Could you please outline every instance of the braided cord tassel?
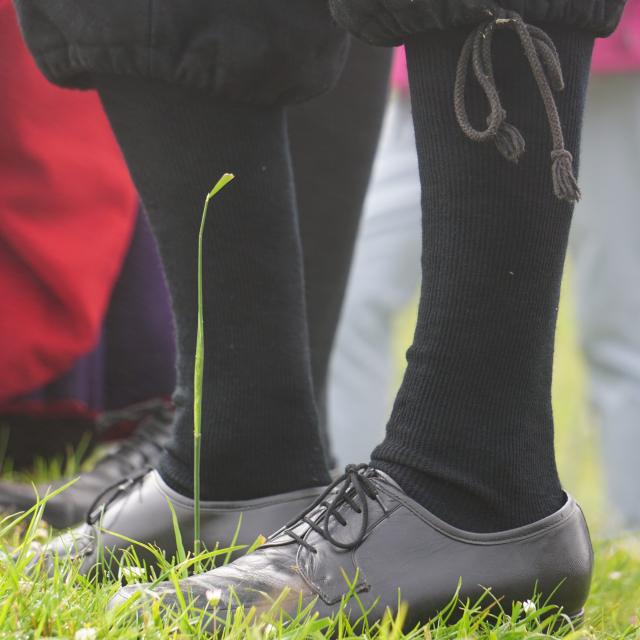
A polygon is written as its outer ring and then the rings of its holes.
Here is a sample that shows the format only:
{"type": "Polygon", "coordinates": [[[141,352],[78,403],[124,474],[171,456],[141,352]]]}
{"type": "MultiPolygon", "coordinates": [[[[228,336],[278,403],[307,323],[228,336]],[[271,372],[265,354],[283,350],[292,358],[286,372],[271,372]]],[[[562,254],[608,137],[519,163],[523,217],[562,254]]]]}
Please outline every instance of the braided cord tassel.
{"type": "Polygon", "coordinates": [[[554,192],[557,198],[570,202],[577,202],[581,196],[573,168],[573,157],[565,147],[563,132],[557,107],[552,91],[563,91],[564,81],[558,52],[551,38],[540,28],[525,24],[520,15],[514,12],[504,11],[490,20],[479,25],[469,35],[463,47],[457,66],[454,93],[454,108],[457,120],[464,134],[474,142],[492,141],[500,153],[509,161],[517,163],[525,149],[525,141],[520,131],[508,121],[497,90],[492,61],[492,46],[494,31],[508,28],[517,33],[543,101],[553,144],[551,155],[551,169],[554,192]],[[465,103],[465,89],[470,66],[487,99],[490,109],[485,130],[476,130],[470,122],[465,103]]]}

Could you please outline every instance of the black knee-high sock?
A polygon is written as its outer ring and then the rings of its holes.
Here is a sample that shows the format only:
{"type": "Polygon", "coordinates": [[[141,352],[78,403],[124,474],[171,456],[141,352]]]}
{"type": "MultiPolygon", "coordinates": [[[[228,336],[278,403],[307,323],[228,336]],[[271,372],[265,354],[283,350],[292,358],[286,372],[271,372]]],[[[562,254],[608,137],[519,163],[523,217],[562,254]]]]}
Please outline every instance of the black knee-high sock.
{"type": "MultiPolygon", "coordinates": [[[[389,473],[411,496],[446,521],[469,530],[484,531],[506,529],[537,520],[559,508],[564,501],[554,459],[551,377],[557,307],[572,206],[554,196],[550,165],[551,138],[542,102],[518,39],[511,33],[497,33],[494,44],[495,79],[509,121],[518,127],[526,139],[526,150],[518,165],[507,162],[492,143],[473,143],[463,135],[453,113],[453,91],[456,66],[466,33],[449,31],[414,37],[407,45],[410,80],[423,195],[423,282],[418,320],[413,343],[407,355],[408,367],[388,425],[386,440],[373,452],[373,464],[389,473]]],[[[547,30],[559,49],[567,87],[557,98],[568,148],[576,157],[593,40],[590,36],[559,28],[547,30]]],[[[487,102],[477,85],[468,79],[467,109],[477,128],[486,126],[487,102]]]]}
{"type": "Polygon", "coordinates": [[[327,370],[348,277],[359,222],[375,154],[386,103],[391,55],[390,49],[372,47],[354,39],[345,68],[335,88],[323,96],[289,109],[288,115],[303,251],[312,371],[323,439],[329,450],[329,439],[326,432],[325,391],[327,370]]]}
{"type": "Polygon", "coordinates": [[[134,79],[99,79],[98,89],[156,233],[173,301],[178,341],[178,412],[174,440],[160,466],[161,476],[185,496],[192,493],[193,368],[196,337],[196,279],[197,235],[204,196],[223,172],[233,172],[237,178],[212,201],[204,242],[204,289],[205,347],[201,486],[204,499],[227,500],[251,498],[324,484],[328,476],[317,428],[317,415],[312,388],[303,284],[302,260],[284,113],[284,109],[226,105],[199,93],[159,83],[134,79]]]}

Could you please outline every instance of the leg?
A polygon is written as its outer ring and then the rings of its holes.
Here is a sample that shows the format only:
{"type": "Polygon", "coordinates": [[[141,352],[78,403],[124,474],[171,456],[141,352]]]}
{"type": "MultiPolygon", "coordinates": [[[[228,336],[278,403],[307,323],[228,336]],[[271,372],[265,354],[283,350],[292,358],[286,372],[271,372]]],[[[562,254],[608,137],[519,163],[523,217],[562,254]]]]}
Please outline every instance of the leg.
{"type": "MultiPolygon", "coordinates": [[[[487,586],[504,605],[529,598],[535,592],[576,620],[580,618],[590,584],[592,553],[586,522],[574,500],[562,492],[555,468],[550,393],[555,318],[565,251],[575,192],[570,163],[535,52],[541,53],[552,70],[561,62],[566,74],[566,88],[558,102],[568,149],[577,153],[593,35],[569,25],[547,26],[560,54],[541,31],[526,26],[517,14],[485,16],[468,41],[468,30],[431,31],[407,39],[410,77],[423,199],[423,279],[419,317],[406,375],[391,417],[385,441],[373,454],[372,465],[353,466],[305,513],[252,554],[206,574],[182,581],[181,590],[191,592],[196,608],[208,608],[207,592],[216,591],[215,616],[231,614],[238,601],[266,612],[276,599],[289,615],[308,604],[322,617],[343,609],[353,622],[366,610],[373,621],[398,606],[398,592],[407,606],[406,627],[431,617],[449,602],[457,586],[462,600],[478,601],[487,586]],[[469,51],[464,42],[476,43],[478,79],[490,95],[494,114],[487,144],[476,144],[460,132],[452,104],[460,53],[469,51]],[[499,97],[528,140],[527,151],[517,166],[508,164],[497,150],[514,160],[523,140],[512,127],[506,127],[499,97]],[[487,66],[488,30],[518,27],[522,41],[507,33],[495,37],[494,74],[487,66]],[[537,83],[521,51],[528,51],[537,83]],[[352,590],[358,593],[357,601],[342,602],[352,590]],[[534,51],[526,33],[539,41],[534,51]],[[549,146],[550,127],[554,136],[553,155],[549,146]],[[538,88],[547,102],[546,115],[538,88]]],[[[468,81],[466,106],[474,122],[484,122],[487,101],[468,81]]],[[[165,604],[176,602],[175,586],[168,582],[152,587],[165,604]]],[[[144,598],[144,587],[130,587],[120,591],[116,603],[138,592],[144,598]]],[[[414,3],[408,11],[431,13],[432,3],[414,3]]],[[[402,24],[383,14],[382,27],[402,24]]]]}
{"type": "Polygon", "coordinates": [[[202,488],[204,499],[242,500],[325,484],[328,478],[317,430],[317,418],[312,389],[303,293],[302,262],[283,108],[230,106],[209,97],[158,83],[117,79],[100,81],[98,88],[151,220],[162,256],[173,301],[178,343],[178,385],[175,436],[159,471],[167,483],[185,496],[191,494],[193,470],[193,372],[196,320],[196,244],[201,203],[215,178],[227,170],[237,174],[237,180],[216,198],[205,245],[205,377],[203,399],[202,488]],[[239,468],[250,469],[251,473],[237,474],[239,468]]]}
{"type": "Polygon", "coordinates": [[[352,270],[331,362],[328,393],[330,433],[341,468],[349,461],[367,459],[373,446],[382,438],[392,399],[394,361],[392,351],[392,327],[398,311],[407,304],[416,293],[420,274],[420,192],[415,141],[408,94],[397,92],[391,96],[358,238],[352,270]]]}
{"type": "Polygon", "coordinates": [[[193,540],[193,416],[193,369],[196,321],[196,246],[203,198],[221,173],[231,170],[237,180],[216,198],[205,242],[205,354],[201,489],[204,539],[208,545],[229,546],[242,516],[241,542],[249,543],[288,520],[312,499],[329,478],[319,434],[312,384],[303,283],[302,258],[285,117],[285,105],[306,101],[330,89],[339,75],[347,50],[347,34],[335,25],[324,2],[299,0],[212,2],[200,0],[184,4],[160,0],[143,12],[127,4],[108,6],[97,0],[77,4],[63,0],[54,8],[46,4],[35,13],[29,3],[19,2],[23,31],[41,66],[49,68],[51,62],[41,46],[52,41],[51,25],[62,47],[84,53],[48,74],[56,81],[71,86],[93,86],[98,90],[156,234],[170,290],[176,321],[178,350],[177,411],[174,438],[158,470],[114,488],[114,494],[102,496],[84,528],[56,540],[44,554],[68,553],[68,540],[81,544],[86,569],[105,556],[95,543],[98,529],[115,530],[120,539],[107,534],[99,540],[109,553],[122,548],[122,536],[156,542],[170,554],[175,547],[168,501],[174,502],[185,540],[193,540]]]}
{"type": "Polygon", "coordinates": [[[313,380],[323,436],[328,451],[329,444],[326,432],[326,403],[325,390],[328,364],[348,277],[356,234],[370,175],[386,102],[391,51],[366,45],[354,39],[344,71],[336,87],[329,93],[315,100],[290,108],[288,115],[297,198],[301,216],[300,221],[304,258],[304,266],[313,380]]]}
{"type": "MultiPolygon", "coordinates": [[[[408,367],[382,444],[373,452],[373,464],[391,474],[410,495],[448,522],[479,532],[504,529],[530,523],[558,509],[564,500],[555,465],[551,403],[551,375],[556,314],[572,206],[554,196],[550,180],[547,120],[534,83],[516,39],[509,34],[496,38],[495,74],[505,105],[530,142],[519,164],[507,164],[492,145],[474,144],[462,138],[446,96],[453,87],[442,80],[453,77],[461,40],[448,36],[415,38],[407,48],[423,194],[423,280],[420,309],[413,345],[408,353],[408,367]]],[[[567,87],[558,100],[569,148],[576,154],[593,38],[560,28],[551,32],[563,62],[567,87]]],[[[478,123],[486,107],[480,91],[468,95],[467,104],[473,120],[478,123]]]]}
{"type": "Polygon", "coordinates": [[[640,477],[636,461],[640,442],[640,331],[637,326],[640,315],[640,295],[637,284],[640,273],[640,204],[640,177],[638,170],[640,159],[640,75],[596,76],[591,81],[585,116],[585,151],[581,169],[584,185],[584,197],[576,213],[571,245],[574,263],[579,329],[590,376],[592,401],[600,423],[608,503],[612,506],[619,525],[630,528],[640,528],[640,477]]]}
{"type": "MultiPolygon", "coordinates": [[[[285,110],[281,107],[230,105],[198,92],[160,82],[100,77],[97,86],[154,228],[168,281],[176,322],[178,353],[177,411],[172,440],[156,471],[138,476],[110,494],[102,495],[84,525],[54,540],[44,551],[45,557],[65,555],[80,546],[83,572],[112,565],[129,545],[122,540],[154,541],[170,557],[177,551],[168,502],[173,504],[187,549],[194,546],[193,462],[193,368],[196,334],[197,240],[203,196],[222,172],[235,172],[236,178],[213,202],[204,247],[205,288],[204,299],[205,334],[201,487],[201,538],[206,546],[229,547],[240,525],[238,543],[248,545],[290,519],[316,497],[329,478],[319,434],[312,386],[303,289],[302,263],[286,131],[285,110]]],[[[154,565],[154,559],[142,550],[144,560],[154,565]]]]}

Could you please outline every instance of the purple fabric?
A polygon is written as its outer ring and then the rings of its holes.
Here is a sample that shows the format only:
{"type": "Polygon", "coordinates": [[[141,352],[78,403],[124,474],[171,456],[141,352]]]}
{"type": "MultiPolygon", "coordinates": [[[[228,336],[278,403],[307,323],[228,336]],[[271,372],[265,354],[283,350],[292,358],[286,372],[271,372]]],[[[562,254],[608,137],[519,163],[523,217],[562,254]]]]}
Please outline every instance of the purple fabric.
{"type": "Polygon", "coordinates": [[[175,388],[175,340],[170,298],[156,244],[148,223],[146,214],[141,212],[138,218],[131,245],[113,293],[105,323],[104,337],[105,343],[105,409],[110,410],[118,409],[157,397],[170,397],[175,388]]]}
{"type": "Polygon", "coordinates": [[[92,352],[76,361],[72,369],[65,374],[45,386],[15,400],[16,407],[23,407],[26,413],[32,408],[43,409],[50,406],[57,411],[61,405],[65,407],[72,401],[78,409],[86,409],[90,412],[101,411],[104,406],[104,342],[102,336],[100,341],[92,352]]]}

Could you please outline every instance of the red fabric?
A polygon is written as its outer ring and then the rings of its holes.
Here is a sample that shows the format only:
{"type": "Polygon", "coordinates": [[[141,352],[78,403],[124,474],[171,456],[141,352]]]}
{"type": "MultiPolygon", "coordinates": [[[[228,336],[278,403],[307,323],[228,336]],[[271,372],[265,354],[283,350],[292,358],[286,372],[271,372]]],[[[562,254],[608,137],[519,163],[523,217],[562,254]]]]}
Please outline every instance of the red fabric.
{"type": "Polygon", "coordinates": [[[74,400],[56,400],[44,402],[36,400],[22,400],[14,405],[8,404],[0,407],[0,413],[3,418],[14,416],[23,416],[27,415],[34,418],[52,419],[70,417],[85,417],[92,420],[96,419],[96,412],[88,408],[83,402],[74,400]]]}
{"type": "Polygon", "coordinates": [[[96,94],[62,90],[50,85],[37,70],[22,41],[11,1],[0,0],[0,387],[0,401],[32,390],[62,375],[78,357],[90,351],[97,340],[108,299],[130,240],[138,200],[96,94]]]}

